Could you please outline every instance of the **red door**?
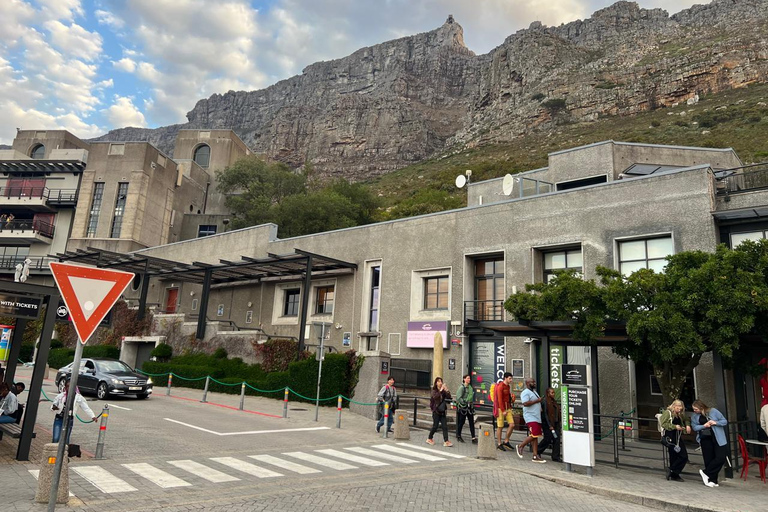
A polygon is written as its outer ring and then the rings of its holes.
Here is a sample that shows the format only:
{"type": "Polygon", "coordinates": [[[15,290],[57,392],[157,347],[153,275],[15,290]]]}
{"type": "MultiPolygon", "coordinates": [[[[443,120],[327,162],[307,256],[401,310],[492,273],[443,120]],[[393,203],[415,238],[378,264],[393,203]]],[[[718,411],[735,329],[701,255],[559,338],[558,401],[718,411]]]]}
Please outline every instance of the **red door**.
{"type": "Polygon", "coordinates": [[[167,298],[165,308],[166,313],[176,313],[178,294],[178,288],[171,288],[167,290],[167,298]]]}

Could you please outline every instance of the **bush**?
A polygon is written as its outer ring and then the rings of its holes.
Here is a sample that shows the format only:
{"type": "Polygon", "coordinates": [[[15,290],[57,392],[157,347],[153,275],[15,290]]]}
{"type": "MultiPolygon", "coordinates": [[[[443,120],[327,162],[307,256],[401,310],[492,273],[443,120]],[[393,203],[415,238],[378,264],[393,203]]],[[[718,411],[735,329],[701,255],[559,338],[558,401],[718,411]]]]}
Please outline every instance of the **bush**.
{"type": "Polygon", "coordinates": [[[535,101],[539,101],[544,99],[545,98],[545,94],[541,93],[535,93],[531,98],[531,100],[535,101]]]}
{"type": "Polygon", "coordinates": [[[262,344],[256,345],[256,351],[262,358],[262,367],[265,372],[286,371],[289,364],[297,359],[298,348],[298,344],[294,341],[290,339],[283,339],[273,338],[262,344]]]}
{"type": "Polygon", "coordinates": [[[213,356],[216,359],[226,359],[228,355],[227,350],[223,347],[219,347],[214,351],[213,356]]]}
{"type": "Polygon", "coordinates": [[[152,350],[150,356],[161,362],[165,362],[169,360],[172,356],[173,350],[171,346],[164,343],[159,344],[152,350]]]}
{"type": "MultiPolygon", "coordinates": [[[[65,366],[74,361],[75,349],[65,348],[50,349],[48,360],[49,367],[58,369],[65,366]]],[[[82,356],[87,358],[102,357],[104,358],[119,359],[119,350],[117,347],[100,345],[94,346],[84,346],[82,356]]]]}
{"type": "Polygon", "coordinates": [[[22,343],[19,355],[19,359],[24,362],[28,362],[32,361],[32,357],[34,353],[34,344],[26,343],[22,343]]]}
{"type": "Polygon", "coordinates": [[[541,104],[544,108],[548,109],[552,114],[554,114],[565,109],[566,107],[566,100],[561,98],[551,99],[546,101],[541,104]]]}

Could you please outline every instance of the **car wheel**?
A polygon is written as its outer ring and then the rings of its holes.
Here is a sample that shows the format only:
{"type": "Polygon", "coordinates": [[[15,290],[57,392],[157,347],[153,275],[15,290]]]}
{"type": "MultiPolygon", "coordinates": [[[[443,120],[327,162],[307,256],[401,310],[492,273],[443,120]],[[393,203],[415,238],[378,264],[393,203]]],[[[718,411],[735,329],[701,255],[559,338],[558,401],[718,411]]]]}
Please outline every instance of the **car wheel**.
{"type": "Polygon", "coordinates": [[[149,394],[147,393],[140,393],[142,394],[137,394],[137,398],[140,399],[145,399],[149,397],[149,394]]]}
{"type": "Polygon", "coordinates": [[[103,382],[99,383],[99,384],[97,388],[97,397],[100,399],[107,399],[109,395],[109,392],[106,383],[103,382]]]}
{"type": "Polygon", "coordinates": [[[62,378],[58,381],[57,388],[59,392],[60,393],[64,392],[66,383],[66,379],[64,378],[62,378]]]}

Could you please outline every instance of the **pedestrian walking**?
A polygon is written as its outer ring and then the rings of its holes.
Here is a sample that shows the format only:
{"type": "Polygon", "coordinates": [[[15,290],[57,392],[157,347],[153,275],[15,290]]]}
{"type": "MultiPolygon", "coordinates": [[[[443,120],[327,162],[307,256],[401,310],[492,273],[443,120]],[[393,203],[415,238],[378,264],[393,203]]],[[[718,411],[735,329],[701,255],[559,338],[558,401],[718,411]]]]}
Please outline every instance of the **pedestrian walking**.
{"type": "Polygon", "coordinates": [[[528,437],[520,444],[516,446],[516,451],[519,458],[523,459],[523,450],[526,445],[531,444],[533,451],[533,456],[532,461],[538,463],[545,463],[546,461],[539,455],[538,448],[538,440],[543,437],[541,413],[541,405],[542,399],[535,390],[536,386],[536,381],[532,377],[526,380],[526,389],[522,392],[521,397],[523,404],[523,416],[528,428],[528,437]]]}
{"type": "Polygon", "coordinates": [[[667,448],[669,456],[669,467],[666,476],[667,480],[683,481],[680,474],[686,465],[688,461],[687,449],[681,435],[691,433],[691,424],[685,412],[685,408],[684,403],[680,400],[674,400],[663,413],[660,420],[664,431],[665,445],[667,448]]]}
{"type": "MultiPolygon", "coordinates": [[[[56,396],[51,407],[52,411],[58,411],[55,416],[53,430],[52,442],[57,443],[60,438],[64,420],[64,408],[66,407],[67,397],[70,390],[70,375],[65,378],[65,386],[63,391],[56,396]]],[[[98,419],[88,405],[77,389],[73,405],[73,409],[80,408],[95,423],[98,419]]],[[[70,426],[66,444],[70,444],[70,440],[74,424],[70,426]]]]}
{"type": "Polygon", "coordinates": [[[506,448],[513,449],[510,443],[510,439],[515,425],[513,415],[512,408],[516,399],[515,395],[511,391],[510,385],[512,381],[512,375],[509,371],[503,374],[503,380],[495,384],[493,388],[493,414],[496,419],[497,433],[497,449],[501,451],[506,451],[506,448]],[[501,440],[505,420],[508,425],[504,443],[501,440]]]}
{"type": "Polygon", "coordinates": [[[542,403],[542,420],[544,440],[539,444],[538,453],[542,454],[547,448],[552,447],[551,457],[553,462],[562,462],[560,453],[561,425],[561,413],[560,406],[556,400],[556,391],[551,387],[546,390],[544,401],[542,403]]]}
{"type": "Polygon", "coordinates": [[[433,425],[430,431],[426,442],[431,445],[434,445],[433,437],[440,425],[442,425],[442,429],[444,441],[443,446],[450,447],[454,445],[448,440],[447,411],[448,405],[451,399],[451,394],[441,378],[437,377],[434,382],[430,400],[430,407],[432,411],[433,421],[433,425]]]}
{"type": "MultiPolygon", "coordinates": [[[[377,402],[382,405],[386,402],[390,403],[388,414],[389,415],[387,428],[389,432],[392,432],[392,426],[394,419],[394,410],[396,409],[398,400],[397,391],[394,384],[395,380],[393,376],[389,376],[386,384],[382,387],[377,396],[377,402]]],[[[383,412],[376,426],[376,431],[379,432],[385,421],[385,417],[383,412]]]]}
{"type": "Polygon", "coordinates": [[[464,424],[468,421],[470,430],[472,443],[478,442],[475,432],[475,427],[474,418],[475,414],[474,405],[474,390],[470,384],[471,380],[470,374],[464,375],[462,383],[457,392],[456,404],[457,408],[457,441],[464,442],[461,435],[464,424]]]}
{"type": "Polygon", "coordinates": [[[708,407],[702,400],[696,400],[693,404],[693,415],[691,423],[692,429],[698,434],[697,439],[700,443],[705,464],[705,468],[699,471],[705,486],[718,488],[718,475],[724,464],[727,456],[727,439],[725,429],[727,425],[727,420],[717,409],[708,407]]]}

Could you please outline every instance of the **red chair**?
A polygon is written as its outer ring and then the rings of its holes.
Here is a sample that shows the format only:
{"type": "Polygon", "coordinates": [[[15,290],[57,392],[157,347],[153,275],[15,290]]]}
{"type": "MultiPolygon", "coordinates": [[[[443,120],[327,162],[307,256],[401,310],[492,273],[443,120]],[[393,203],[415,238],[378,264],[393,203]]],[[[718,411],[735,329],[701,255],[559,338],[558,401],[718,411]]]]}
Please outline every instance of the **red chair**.
{"type": "Polygon", "coordinates": [[[750,456],[747,450],[746,443],[741,435],[738,435],[738,440],[740,448],[742,461],[743,461],[743,468],[740,476],[747,481],[749,465],[750,464],[754,463],[758,465],[761,480],[766,483],[766,467],[768,463],[765,457],[761,458],[750,456]]]}

